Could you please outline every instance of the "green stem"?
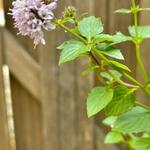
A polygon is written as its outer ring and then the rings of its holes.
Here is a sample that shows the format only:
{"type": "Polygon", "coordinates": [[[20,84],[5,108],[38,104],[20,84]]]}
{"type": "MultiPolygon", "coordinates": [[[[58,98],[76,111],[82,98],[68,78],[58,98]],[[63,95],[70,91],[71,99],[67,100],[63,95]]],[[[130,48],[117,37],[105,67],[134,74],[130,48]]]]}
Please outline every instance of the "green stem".
{"type": "Polygon", "coordinates": [[[115,81],[116,81],[122,85],[124,85],[124,86],[138,89],[139,87],[140,86],[133,85],[125,82],[117,78],[109,71],[107,71],[108,74],[113,77],[115,81]]]}
{"type": "Polygon", "coordinates": [[[135,84],[142,88],[143,90],[144,86],[131,76],[125,72],[124,71],[122,72],[124,76],[135,84]]]}
{"type": "MultiPolygon", "coordinates": [[[[133,85],[125,82],[115,77],[110,71],[106,70],[105,70],[114,80],[120,84],[125,86],[134,88],[138,88],[140,86],[133,85]]],[[[95,62],[96,64],[100,66],[100,64],[97,60],[92,53],[91,51],[90,54],[90,55],[95,62]]],[[[104,60],[107,61],[109,61],[105,58],[104,56],[104,60]]],[[[103,55],[102,54],[102,56],[103,56],[103,55]]]]}
{"type": "MultiPolygon", "coordinates": [[[[123,75],[124,75],[133,83],[142,88],[143,88],[142,84],[140,83],[131,76],[123,71],[122,70],[123,75]]],[[[101,59],[102,59],[107,63],[111,65],[111,67],[113,67],[109,62],[109,60],[103,55],[99,53],[98,55],[99,55],[101,59]]]]}
{"type": "Polygon", "coordinates": [[[66,31],[70,33],[76,37],[80,40],[85,43],[87,43],[87,41],[79,35],[76,33],[72,31],[68,28],[62,24],[61,24],[57,22],[56,24],[60,27],[66,31]]]}
{"type": "Polygon", "coordinates": [[[138,31],[138,11],[136,10],[137,8],[136,7],[135,0],[131,0],[133,12],[134,18],[134,25],[136,36],[135,38],[137,39],[134,41],[136,49],[136,58],[140,69],[145,81],[148,82],[149,80],[148,76],[145,69],[144,65],[141,58],[140,49],[140,45],[138,39],[139,38],[138,31]]]}
{"type": "Polygon", "coordinates": [[[135,7],[136,5],[135,6],[135,1],[133,0],[131,0],[132,6],[135,7]]]}
{"type": "Polygon", "coordinates": [[[136,43],[136,55],[137,61],[139,65],[141,72],[143,75],[145,81],[148,82],[149,80],[149,79],[146,72],[144,65],[142,61],[140,52],[140,48],[139,44],[136,43]]]}
{"type": "Polygon", "coordinates": [[[149,111],[150,111],[150,107],[147,106],[141,103],[136,101],[135,103],[136,105],[144,108],[149,111]]]}
{"type": "MultiPolygon", "coordinates": [[[[138,37],[138,11],[133,11],[134,17],[134,21],[135,29],[136,37],[138,37]]],[[[136,8],[135,0],[131,0],[132,5],[132,9],[135,10],[136,8]]]]}

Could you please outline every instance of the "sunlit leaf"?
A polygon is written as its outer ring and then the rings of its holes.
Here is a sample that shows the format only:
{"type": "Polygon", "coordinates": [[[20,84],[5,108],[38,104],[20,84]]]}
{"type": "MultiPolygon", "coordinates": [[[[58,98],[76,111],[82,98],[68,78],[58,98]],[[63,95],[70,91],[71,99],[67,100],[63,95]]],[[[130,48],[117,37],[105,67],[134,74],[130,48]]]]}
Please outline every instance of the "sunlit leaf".
{"type": "Polygon", "coordinates": [[[114,128],[113,129],[121,132],[128,133],[137,133],[139,132],[150,131],[150,112],[144,109],[145,108],[138,107],[136,107],[134,108],[130,111],[120,116],[117,120],[114,125],[114,128]]]}
{"type": "Polygon", "coordinates": [[[95,36],[94,41],[97,43],[98,42],[111,41],[112,41],[112,36],[108,34],[99,34],[95,36]]]}
{"type": "Polygon", "coordinates": [[[129,41],[130,41],[133,39],[129,36],[127,36],[120,32],[117,32],[116,34],[112,36],[112,41],[113,43],[109,45],[112,45],[124,42],[129,41]]]}
{"type": "Polygon", "coordinates": [[[108,144],[118,143],[124,140],[122,136],[119,132],[112,131],[108,133],[105,138],[105,143],[108,144]]]}
{"type": "MultiPolygon", "coordinates": [[[[150,26],[138,26],[137,31],[138,29],[138,36],[142,38],[150,38],[150,26]]],[[[128,27],[130,35],[134,37],[136,36],[135,27],[133,26],[129,26],[129,29],[128,27]]]]}
{"type": "Polygon", "coordinates": [[[112,47],[114,46],[109,46],[105,43],[99,43],[101,44],[97,44],[96,48],[97,48],[96,52],[97,50],[97,53],[101,53],[110,57],[122,60],[124,59],[123,55],[119,49],[112,47]]]}
{"type": "Polygon", "coordinates": [[[130,72],[130,69],[126,66],[125,65],[120,63],[116,61],[110,61],[111,64],[116,67],[122,69],[126,70],[130,72]]]}
{"type": "Polygon", "coordinates": [[[103,30],[103,25],[100,18],[97,18],[93,16],[89,16],[91,17],[87,17],[82,20],[78,22],[78,29],[81,35],[89,39],[90,38],[94,37],[102,32],[103,32],[104,28],[103,30]]]}
{"type": "Polygon", "coordinates": [[[116,116],[110,116],[108,117],[103,120],[103,124],[105,124],[105,125],[113,127],[115,122],[116,121],[118,117],[116,116]]]}
{"type": "Polygon", "coordinates": [[[93,89],[89,94],[87,100],[87,109],[88,117],[90,117],[96,114],[106,107],[111,100],[112,100],[113,94],[113,89],[106,87],[97,87],[93,89]]]}
{"type": "Polygon", "coordinates": [[[69,61],[73,60],[78,57],[84,54],[89,51],[89,48],[83,43],[79,41],[75,40],[69,40],[71,41],[67,41],[63,43],[63,44],[58,47],[58,49],[62,49],[60,57],[59,64],[62,64],[69,61]]]}

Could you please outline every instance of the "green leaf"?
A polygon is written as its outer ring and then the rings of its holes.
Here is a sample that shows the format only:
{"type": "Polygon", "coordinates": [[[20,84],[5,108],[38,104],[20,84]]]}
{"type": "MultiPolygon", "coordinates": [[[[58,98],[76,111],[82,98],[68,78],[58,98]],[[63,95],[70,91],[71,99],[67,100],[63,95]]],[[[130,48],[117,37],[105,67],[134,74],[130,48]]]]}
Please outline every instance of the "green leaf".
{"type": "Polygon", "coordinates": [[[118,117],[116,116],[110,116],[108,117],[103,120],[103,124],[105,124],[105,125],[113,127],[115,122],[116,121],[118,117]]]}
{"type": "Polygon", "coordinates": [[[110,46],[109,48],[104,51],[101,52],[106,55],[117,59],[124,60],[124,58],[120,50],[118,49],[113,49],[112,47],[112,50],[110,46]]]}
{"type": "Polygon", "coordinates": [[[106,50],[109,46],[108,44],[104,43],[100,43],[96,44],[96,46],[97,50],[96,48],[97,52],[98,50],[102,51],[106,50]]]}
{"type": "Polygon", "coordinates": [[[130,72],[132,71],[126,66],[125,65],[115,61],[109,61],[110,63],[111,64],[116,67],[122,69],[126,70],[130,72]]]}
{"type": "Polygon", "coordinates": [[[97,43],[96,49],[97,47],[96,51],[99,53],[101,53],[110,57],[118,59],[123,60],[124,58],[120,50],[115,48],[111,46],[109,46],[105,43],[99,43],[98,45],[97,43]]]}
{"type": "Polygon", "coordinates": [[[150,131],[146,131],[148,132],[144,132],[142,136],[144,138],[150,137],[150,131]]]}
{"type": "Polygon", "coordinates": [[[112,36],[112,38],[113,44],[111,44],[109,45],[117,44],[128,41],[131,41],[133,39],[129,36],[127,36],[121,33],[122,32],[117,32],[116,34],[112,36]]]}
{"type": "Polygon", "coordinates": [[[69,40],[71,41],[67,41],[63,43],[63,44],[58,47],[58,49],[62,49],[60,57],[59,64],[62,64],[69,61],[73,60],[78,57],[84,54],[89,51],[89,48],[83,43],[79,41],[75,40],[69,40]]]}
{"type": "Polygon", "coordinates": [[[93,89],[89,94],[87,100],[87,109],[88,117],[90,117],[96,114],[106,107],[111,100],[112,100],[113,94],[113,89],[106,87],[97,87],[93,89]]]}
{"type": "Polygon", "coordinates": [[[131,139],[129,142],[130,146],[136,150],[150,150],[150,138],[133,138],[135,139],[131,139]]]}
{"type": "MultiPolygon", "coordinates": [[[[142,38],[150,38],[150,26],[139,26],[138,29],[138,36],[142,38]]],[[[129,26],[129,28],[128,29],[131,36],[134,37],[136,36],[136,34],[134,26],[129,26]]]]}
{"type": "Polygon", "coordinates": [[[134,107],[132,110],[118,117],[117,121],[115,122],[114,127],[113,129],[119,131],[119,132],[130,133],[135,133],[147,131],[150,131],[150,112],[144,109],[145,108],[138,107],[134,107]]]}
{"type": "Polygon", "coordinates": [[[82,36],[83,36],[89,39],[93,37],[94,37],[102,32],[103,32],[104,28],[103,30],[103,25],[101,21],[102,20],[93,16],[89,16],[91,17],[87,17],[82,20],[78,23],[78,29],[82,36]]]}
{"type": "Polygon", "coordinates": [[[135,97],[133,93],[134,91],[127,88],[123,86],[119,86],[117,87],[116,87],[114,91],[114,95],[112,100],[107,106],[105,110],[106,110],[106,114],[109,116],[117,116],[122,114],[128,111],[132,108],[133,108],[135,100],[135,97]]]}
{"type": "Polygon", "coordinates": [[[122,136],[119,132],[112,131],[108,133],[105,138],[105,144],[110,144],[122,142],[124,140],[122,136]]]}
{"type": "Polygon", "coordinates": [[[101,42],[108,41],[112,41],[112,36],[107,34],[99,34],[97,35],[96,35],[94,40],[96,43],[101,42]]]}
{"type": "Polygon", "coordinates": [[[99,66],[92,62],[88,65],[88,68],[83,72],[82,73],[83,76],[87,76],[88,75],[93,71],[98,68],[99,68],[99,66]]]}
{"type": "Polygon", "coordinates": [[[123,9],[119,9],[115,11],[115,13],[119,13],[128,14],[132,12],[130,9],[122,8],[123,9]]]}
{"type": "MultiPolygon", "coordinates": [[[[114,80],[112,76],[107,72],[102,72],[100,73],[102,77],[108,79],[109,81],[113,81],[114,80]]],[[[108,71],[112,73],[110,74],[113,74],[116,78],[120,79],[122,75],[121,73],[116,70],[110,70],[108,71]]]]}

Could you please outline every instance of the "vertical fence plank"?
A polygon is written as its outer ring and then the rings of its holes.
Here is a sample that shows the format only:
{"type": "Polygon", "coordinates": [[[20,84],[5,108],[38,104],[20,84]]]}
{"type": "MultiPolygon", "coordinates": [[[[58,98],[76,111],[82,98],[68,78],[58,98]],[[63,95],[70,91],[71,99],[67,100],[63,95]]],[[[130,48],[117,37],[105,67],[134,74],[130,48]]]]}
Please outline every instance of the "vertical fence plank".
{"type": "MultiPolygon", "coordinates": [[[[86,58],[79,58],[76,62],[76,67],[75,65],[76,71],[76,86],[75,97],[77,104],[77,108],[76,112],[77,118],[76,124],[77,123],[78,142],[78,150],[95,150],[94,139],[95,141],[94,132],[94,127],[95,123],[93,117],[92,119],[88,119],[87,115],[86,106],[86,101],[89,90],[90,91],[94,84],[94,76],[92,75],[85,77],[82,76],[82,71],[84,71],[87,66],[87,62],[86,58]]],[[[79,0],[75,0],[75,2],[76,6],[81,14],[81,12],[83,13],[87,12],[90,14],[88,15],[93,15],[95,13],[93,11],[95,2],[94,1],[86,0],[82,0],[82,2],[79,0]]]]}
{"type": "MultiPolygon", "coordinates": [[[[69,63],[62,65],[59,68],[59,111],[59,121],[60,127],[59,125],[60,141],[60,149],[63,150],[74,150],[78,149],[77,144],[77,129],[76,114],[76,110],[75,87],[75,70],[76,70],[74,62],[69,62],[69,63]],[[67,140],[69,144],[65,144],[67,140]]],[[[57,36],[56,39],[57,43],[63,42],[65,38],[66,39],[69,39],[68,32],[66,35],[64,31],[60,32],[60,30],[59,30],[55,32],[57,36]],[[61,35],[60,37],[60,33],[62,33],[61,35]]],[[[67,0],[65,1],[60,2],[60,6],[64,6],[63,8],[74,4],[72,0],[67,0]]],[[[60,14],[62,10],[60,9],[58,12],[58,14],[60,14]]],[[[57,63],[58,65],[58,61],[57,59],[57,63]]]]}
{"type": "Polygon", "coordinates": [[[105,31],[109,30],[107,28],[106,22],[107,24],[109,16],[108,13],[109,13],[108,2],[107,0],[99,0],[101,1],[95,0],[95,4],[94,9],[95,7],[94,11],[96,16],[101,17],[103,23],[105,27],[105,29],[104,27],[105,31]]]}
{"type": "Polygon", "coordinates": [[[12,96],[13,104],[14,120],[16,139],[16,144],[17,150],[32,150],[36,149],[37,150],[41,150],[43,149],[42,145],[43,141],[42,142],[41,125],[42,127],[40,105],[35,98],[33,98],[19,82],[12,76],[11,77],[11,84],[12,96]]]}
{"type": "Polygon", "coordinates": [[[41,90],[42,110],[42,118],[43,128],[44,146],[44,150],[50,150],[50,149],[54,150],[58,150],[60,149],[59,146],[59,121],[58,110],[59,106],[58,101],[58,66],[56,63],[56,46],[54,40],[55,42],[55,34],[53,30],[51,33],[47,33],[46,32],[45,37],[47,44],[43,47],[42,45],[39,49],[39,57],[41,66],[43,69],[41,73],[41,90]]]}
{"type": "Polygon", "coordinates": [[[81,150],[94,150],[94,140],[96,140],[94,137],[94,127],[95,129],[94,119],[88,119],[86,109],[86,100],[88,93],[91,89],[93,85],[94,81],[93,75],[90,76],[85,78],[85,77],[82,76],[81,73],[85,68],[85,63],[87,62],[83,59],[85,58],[81,58],[80,60],[79,58],[77,62],[76,60],[76,69],[77,67],[76,74],[76,85],[77,87],[76,92],[77,110],[77,116],[78,134],[78,149],[81,150]]]}
{"type": "Polygon", "coordinates": [[[4,28],[0,27],[0,149],[5,150],[10,150],[10,144],[8,130],[8,123],[7,119],[6,106],[4,92],[4,88],[3,75],[2,71],[3,63],[3,58],[4,60],[3,55],[4,57],[3,52],[4,52],[3,41],[3,29],[4,28]]]}

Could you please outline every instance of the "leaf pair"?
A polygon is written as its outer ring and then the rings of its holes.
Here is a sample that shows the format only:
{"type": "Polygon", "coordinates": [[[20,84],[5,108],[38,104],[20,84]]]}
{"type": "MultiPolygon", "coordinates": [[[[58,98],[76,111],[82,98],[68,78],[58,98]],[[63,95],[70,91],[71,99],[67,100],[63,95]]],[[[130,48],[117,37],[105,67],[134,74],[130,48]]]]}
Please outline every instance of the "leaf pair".
{"type": "MultiPolygon", "coordinates": [[[[123,60],[124,58],[120,50],[115,48],[111,46],[106,46],[108,45],[104,43],[100,43],[100,45],[99,43],[94,51],[101,57],[101,55],[105,55],[116,59],[123,60]]],[[[130,72],[130,69],[125,65],[113,60],[109,60],[109,62],[106,62],[107,64],[114,67],[115,68],[119,70],[122,69],[126,70],[130,72]]]]}
{"type": "Polygon", "coordinates": [[[98,45],[97,43],[96,49],[97,47],[97,52],[100,53],[104,54],[105,55],[116,59],[123,60],[124,60],[124,58],[120,50],[111,46],[109,46],[105,43],[99,43],[98,45]]]}
{"type": "MultiPolygon", "coordinates": [[[[150,26],[138,26],[137,31],[138,29],[138,37],[143,39],[150,38],[150,26]]],[[[129,29],[129,32],[132,37],[136,37],[136,34],[134,26],[129,26],[128,31],[129,29]]]]}
{"type": "MultiPolygon", "coordinates": [[[[112,144],[113,143],[118,143],[124,140],[122,135],[138,133],[146,132],[146,133],[150,131],[150,123],[149,125],[150,119],[150,112],[141,107],[137,106],[139,107],[133,107],[133,109],[119,116],[120,117],[111,116],[107,118],[103,121],[103,123],[112,127],[112,131],[111,131],[106,135],[105,142],[106,143],[112,144]]],[[[127,142],[133,148],[137,150],[149,150],[150,148],[150,140],[149,135],[144,135],[140,137],[133,136],[130,140],[129,138],[127,142]]]]}
{"type": "MultiPolygon", "coordinates": [[[[113,116],[107,117],[103,122],[103,123],[112,127],[112,131],[107,134],[105,141],[107,143],[117,143],[121,141],[122,140],[121,135],[120,133],[125,134],[136,133],[140,133],[150,131],[150,123],[149,125],[150,119],[150,112],[147,110],[141,107],[137,106],[138,107],[133,107],[132,110],[129,111],[117,117],[113,116]],[[114,135],[114,139],[113,137],[114,135]]],[[[137,137],[131,139],[133,140],[129,141],[128,141],[131,146],[132,147],[139,150],[143,148],[143,150],[145,150],[145,146],[148,148],[150,148],[150,144],[149,139],[150,141],[149,135],[147,136],[142,136],[141,138],[137,138],[137,137]]]]}
{"type": "MultiPolygon", "coordinates": [[[[116,10],[115,13],[128,14],[132,13],[132,10],[130,9],[124,8],[123,8],[116,10]]],[[[144,11],[150,11],[150,8],[138,8],[138,10],[139,12],[144,11]]]]}
{"type": "MultiPolygon", "coordinates": [[[[73,60],[78,57],[84,54],[90,50],[89,46],[83,42],[78,40],[70,40],[65,42],[57,48],[62,50],[60,58],[59,64],[62,64],[69,61],[73,60]]],[[[92,39],[90,38],[94,37],[100,33],[103,32],[103,26],[101,20],[96,18],[97,17],[92,16],[90,17],[85,18],[79,22],[77,27],[79,31],[82,36],[88,39],[92,39]]]]}
{"type": "Polygon", "coordinates": [[[140,107],[134,107],[132,110],[120,116],[117,120],[114,125],[114,128],[113,129],[121,132],[128,133],[137,133],[146,131],[150,131],[150,112],[140,107]]]}
{"type": "Polygon", "coordinates": [[[87,109],[88,117],[90,117],[96,114],[105,108],[106,112],[107,115],[116,116],[120,115],[130,110],[134,105],[135,97],[133,94],[134,91],[132,90],[126,89],[128,88],[121,86],[116,87],[114,91],[112,88],[104,87],[97,87],[92,90],[89,94],[87,100],[87,109]]]}

